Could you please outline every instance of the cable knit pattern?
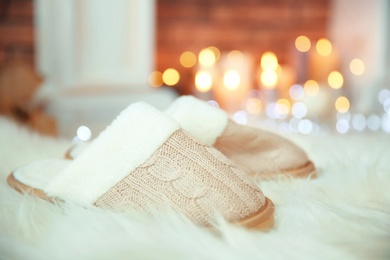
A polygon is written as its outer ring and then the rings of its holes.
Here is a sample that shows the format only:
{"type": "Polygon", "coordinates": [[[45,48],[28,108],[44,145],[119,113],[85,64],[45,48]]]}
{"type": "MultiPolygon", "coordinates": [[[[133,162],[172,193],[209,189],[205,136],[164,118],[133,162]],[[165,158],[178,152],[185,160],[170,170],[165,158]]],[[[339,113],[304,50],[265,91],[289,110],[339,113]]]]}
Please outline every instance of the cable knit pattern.
{"type": "Polygon", "coordinates": [[[95,202],[95,206],[121,211],[129,207],[149,213],[154,210],[164,209],[168,207],[176,211],[183,212],[195,222],[201,225],[211,225],[217,213],[221,215],[229,222],[236,222],[258,211],[265,202],[265,198],[260,189],[256,187],[246,174],[235,166],[233,162],[228,159],[222,154],[213,148],[200,144],[181,130],[177,130],[167,140],[153,155],[149,160],[135,170],[104,194],[95,202]]]}

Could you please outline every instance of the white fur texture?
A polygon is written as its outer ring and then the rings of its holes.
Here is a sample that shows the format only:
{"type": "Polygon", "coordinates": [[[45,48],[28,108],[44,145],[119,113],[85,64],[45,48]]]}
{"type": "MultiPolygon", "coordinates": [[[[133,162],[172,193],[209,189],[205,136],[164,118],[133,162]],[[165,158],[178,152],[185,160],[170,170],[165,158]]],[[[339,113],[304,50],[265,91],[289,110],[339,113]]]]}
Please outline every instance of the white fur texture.
{"type": "Polygon", "coordinates": [[[66,201],[72,201],[84,206],[93,204],[97,199],[130,173],[152,156],[152,155],[166,140],[171,134],[180,128],[179,124],[164,114],[148,104],[139,102],[131,105],[123,111],[117,117],[85,150],[82,154],[73,161],[67,168],[51,181],[44,190],[49,196],[57,197],[66,201]]]}
{"type": "Polygon", "coordinates": [[[178,121],[183,129],[203,143],[209,145],[214,144],[216,140],[222,133],[226,127],[228,122],[228,115],[222,110],[214,107],[192,96],[182,96],[177,98],[166,111],[166,114],[178,121]]]}
{"type": "Polygon", "coordinates": [[[43,137],[18,127],[13,123],[0,117],[0,259],[219,259],[390,259],[390,253],[390,139],[388,135],[304,136],[286,136],[305,148],[321,171],[317,180],[277,180],[258,183],[264,192],[276,204],[276,227],[269,232],[250,231],[221,222],[218,234],[197,227],[184,217],[168,213],[162,213],[150,216],[134,212],[119,214],[91,207],[82,207],[69,203],[57,205],[19,193],[8,187],[5,180],[9,172],[26,163],[47,157],[62,157],[71,141],[43,137]]]}

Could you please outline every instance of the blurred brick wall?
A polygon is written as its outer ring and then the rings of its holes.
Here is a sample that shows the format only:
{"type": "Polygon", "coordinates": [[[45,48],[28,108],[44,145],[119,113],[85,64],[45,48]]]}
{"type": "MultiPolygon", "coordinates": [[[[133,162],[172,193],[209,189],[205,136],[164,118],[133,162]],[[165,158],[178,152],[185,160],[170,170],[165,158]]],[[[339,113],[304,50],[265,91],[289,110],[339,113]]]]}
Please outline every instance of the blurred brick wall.
{"type": "Polygon", "coordinates": [[[188,50],[198,53],[201,49],[212,45],[217,47],[222,51],[240,50],[251,53],[257,62],[259,61],[262,53],[269,50],[275,52],[281,64],[287,61],[296,37],[303,34],[314,40],[326,36],[326,30],[330,0],[205,0],[157,0],[157,55],[156,66],[158,70],[162,71],[169,67],[180,68],[179,57],[182,52],[188,50]]]}
{"type": "Polygon", "coordinates": [[[15,55],[27,61],[32,65],[34,65],[34,45],[33,10],[33,0],[0,0],[0,64],[3,64],[6,60],[15,56],[15,55]]]}

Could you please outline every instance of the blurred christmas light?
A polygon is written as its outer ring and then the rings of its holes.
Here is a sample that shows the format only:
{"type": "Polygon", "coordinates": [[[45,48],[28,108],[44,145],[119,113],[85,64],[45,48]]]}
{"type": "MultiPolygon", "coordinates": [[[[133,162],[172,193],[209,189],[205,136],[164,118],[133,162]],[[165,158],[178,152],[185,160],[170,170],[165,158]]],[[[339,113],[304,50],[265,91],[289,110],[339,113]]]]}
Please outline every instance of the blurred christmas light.
{"type": "Polygon", "coordinates": [[[295,84],[296,85],[292,85],[289,90],[289,94],[292,99],[297,101],[303,98],[304,96],[304,89],[301,85],[295,84]]]}
{"type": "Polygon", "coordinates": [[[270,69],[266,69],[262,71],[261,76],[261,82],[264,87],[268,89],[274,89],[276,85],[277,81],[277,74],[275,70],[270,69]]]}
{"type": "Polygon", "coordinates": [[[91,137],[91,130],[86,126],[80,126],[79,128],[78,126],[77,132],[77,136],[80,140],[84,141],[88,141],[91,137]]]}
{"type": "Polygon", "coordinates": [[[234,114],[232,118],[232,120],[236,122],[238,124],[245,125],[247,123],[248,119],[248,114],[244,111],[239,111],[235,113],[234,114]]]}
{"type": "Polygon", "coordinates": [[[339,119],[341,120],[338,120],[336,125],[336,129],[339,133],[344,134],[348,132],[349,128],[349,123],[348,121],[344,119],[339,119]]]}
{"type": "Polygon", "coordinates": [[[234,51],[230,51],[228,54],[227,59],[233,61],[235,61],[243,59],[243,55],[242,52],[241,52],[237,50],[232,50],[234,51]]]}
{"type": "Polygon", "coordinates": [[[355,114],[357,115],[353,115],[352,120],[352,126],[355,130],[359,131],[363,131],[365,129],[366,125],[366,118],[361,114],[355,114]]]}
{"type": "Polygon", "coordinates": [[[269,104],[266,109],[266,113],[268,117],[272,119],[276,119],[277,117],[275,116],[275,112],[274,114],[276,104],[273,102],[269,104]]]}
{"type": "Polygon", "coordinates": [[[298,36],[295,41],[295,47],[296,47],[298,51],[303,52],[307,52],[311,47],[311,42],[309,38],[305,36],[301,35],[302,36],[298,36]]]}
{"type": "Polygon", "coordinates": [[[322,56],[329,56],[331,54],[332,50],[332,46],[331,42],[328,39],[322,38],[318,40],[316,44],[316,49],[318,53],[322,56]]]}
{"type": "Polygon", "coordinates": [[[302,119],[297,118],[293,117],[295,118],[291,118],[289,121],[289,126],[290,130],[294,132],[298,132],[298,126],[301,120],[302,119]]]}
{"type": "Polygon", "coordinates": [[[378,99],[382,105],[383,104],[384,104],[385,101],[390,98],[390,90],[386,89],[382,89],[379,93],[378,95],[378,99]]]}
{"type": "Polygon", "coordinates": [[[261,68],[264,70],[276,70],[278,65],[278,60],[275,54],[274,53],[269,51],[264,53],[261,58],[261,68]]]}
{"type": "Polygon", "coordinates": [[[383,131],[388,132],[386,133],[390,133],[390,117],[386,114],[385,113],[382,117],[382,121],[381,124],[383,131]]]}
{"type": "Polygon", "coordinates": [[[251,114],[257,114],[261,112],[262,107],[262,103],[260,99],[256,98],[249,98],[247,101],[245,106],[247,111],[251,114]]]}
{"type": "Polygon", "coordinates": [[[364,62],[360,59],[355,58],[355,59],[352,60],[350,64],[350,68],[351,72],[355,75],[361,75],[363,74],[365,70],[365,66],[364,62]]]}
{"type": "Polygon", "coordinates": [[[341,73],[337,71],[333,71],[329,74],[328,79],[328,83],[330,87],[334,89],[338,89],[341,88],[344,82],[344,81],[343,77],[341,73]]]}
{"type": "Polygon", "coordinates": [[[182,66],[186,68],[190,68],[194,66],[195,65],[197,61],[197,57],[196,56],[193,52],[189,51],[185,51],[187,52],[183,52],[180,57],[180,62],[182,66]]]}
{"type": "Polygon", "coordinates": [[[219,105],[217,101],[213,100],[211,100],[207,101],[208,104],[215,107],[219,108],[219,105]]]}
{"type": "Polygon", "coordinates": [[[346,97],[342,96],[341,96],[336,99],[335,106],[336,110],[341,113],[344,113],[348,111],[350,107],[350,103],[348,99],[346,97]]]}
{"type": "Polygon", "coordinates": [[[212,77],[210,72],[200,70],[202,71],[198,71],[195,76],[195,85],[197,90],[201,92],[209,92],[212,86],[212,77]]]}
{"type": "Polygon", "coordinates": [[[307,107],[304,103],[300,102],[297,102],[293,104],[292,109],[292,115],[297,118],[302,118],[306,116],[307,112],[307,107]]]}
{"type": "Polygon", "coordinates": [[[201,50],[198,56],[199,63],[203,66],[205,67],[209,67],[213,65],[214,64],[216,60],[216,55],[215,57],[214,51],[208,48],[201,50]]]}
{"type": "Polygon", "coordinates": [[[215,57],[215,61],[218,61],[220,58],[220,51],[217,47],[213,46],[211,46],[207,48],[210,49],[212,51],[213,51],[215,57]]]}
{"type": "Polygon", "coordinates": [[[289,113],[291,106],[290,102],[286,99],[279,99],[276,103],[275,109],[277,113],[281,115],[285,115],[289,113]]]}
{"type": "Polygon", "coordinates": [[[162,79],[165,84],[169,86],[173,86],[177,84],[180,78],[180,75],[177,70],[173,69],[174,68],[169,68],[164,71],[162,75],[162,79]]]}
{"type": "Polygon", "coordinates": [[[370,130],[374,131],[378,131],[380,129],[381,125],[381,120],[379,116],[374,114],[372,115],[370,115],[367,119],[367,126],[370,130]]]}
{"type": "Polygon", "coordinates": [[[149,75],[148,80],[149,84],[153,87],[155,87],[157,88],[163,85],[162,74],[162,73],[158,71],[154,71],[149,75]]]}
{"type": "Polygon", "coordinates": [[[225,88],[229,90],[234,90],[238,88],[241,80],[240,75],[238,71],[233,69],[227,70],[224,74],[223,80],[225,88]]]}
{"type": "Polygon", "coordinates": [[[298,129],[300,133],[304,134],[308,134],[312,131],[313,127],[313,123],[309,120],[308,119],[304,119],[300,121],[298,125],[298,129]]]}
{"type": "Polygon", "coordinates": [[[304,92],[309,96],[314,96],[318,94],[319,90],[319,85],[316,81],[312,80],[307,80],[304,85],[304,92]]]}

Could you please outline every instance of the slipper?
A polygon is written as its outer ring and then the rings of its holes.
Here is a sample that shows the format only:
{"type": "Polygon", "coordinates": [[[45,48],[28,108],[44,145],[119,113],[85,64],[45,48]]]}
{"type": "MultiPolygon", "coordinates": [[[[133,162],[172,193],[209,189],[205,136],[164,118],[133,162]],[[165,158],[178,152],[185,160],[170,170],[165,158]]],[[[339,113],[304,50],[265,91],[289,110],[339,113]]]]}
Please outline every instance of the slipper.
{"type": "Polygon", "coordinates": [[[238,124],[230,120],[226,112],[192,96],[183,96],[179,98],[167,109],[166,114],[179,122],[182,128],[204,144],[213,146],[247,172],[253,177],[259,177],[263,179],[286,176],[303,178],[310,177],[315,178],[317,174],[316,168],[302,149],[290,141],[278,135],[260,129],[238,124]]]}
{"type": "MultiPolygon", "coordinates": [[[[309,159],[306,153],[299,147],[290,141],[276,134],[256,128],[251,127],[238,124],[229,119],[227,113],[220,109],[212,106],[192,96],[181,96],[164,112],[169,116],[177,121],[185,131],[205,145],[213,146],[234,162],[253,178],[268,179],[284,177],[309,178],[317,178],[317,171],[314,165],[309,159]]],[[[71,147],[65,154],[66,159],[73,159],[78,157],[90,143],[81,143],[71,147]]]]}
{"type": "Polygon", "coordinates": [[[250,228],[268,229],[273,226],[274,205],[240,168],[214,148],[200,143],[183,131],[178,123],[174,120],[145,103],[139,102],[128,107],[74,160],[50,159],[33,162],[12,172],[7,179],[9,185],[19,191],[51,201],[73,202],[81,206],[94,206],[121,212],[129,208],[149,213],[168,208],[185,215],[199,225],[209,227],[215,224],[217,218],[221,216],[230,223],[238,224],[250,228]]]}

